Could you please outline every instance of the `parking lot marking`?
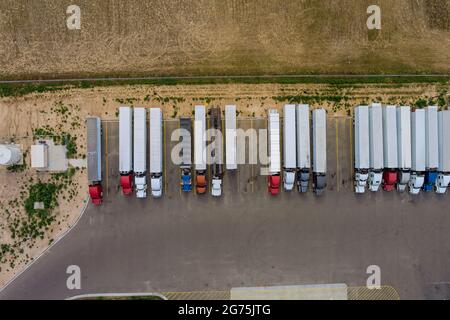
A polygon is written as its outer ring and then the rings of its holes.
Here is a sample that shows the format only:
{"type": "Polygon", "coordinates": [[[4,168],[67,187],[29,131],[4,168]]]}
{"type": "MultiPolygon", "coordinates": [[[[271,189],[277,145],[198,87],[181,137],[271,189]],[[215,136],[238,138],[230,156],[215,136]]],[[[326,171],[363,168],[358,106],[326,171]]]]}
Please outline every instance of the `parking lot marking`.
{"type": "Polygon", "coordinates": [[[339,132],[338,127],[338,120],[339,119],[335,118],[335,123],[336,147],[336,175],[337,189],[338,193],[340,191],[339,188],[339,140],[338,136],[339,132]]]}
{"type": "Polygon", "coordinates": [[[105,125],[105,167],[106,179],[105,177],[106,183],[106,194],[108,197],[109,191],[109,172],[108,153],[108,122],[106,122],[105,125]]]}

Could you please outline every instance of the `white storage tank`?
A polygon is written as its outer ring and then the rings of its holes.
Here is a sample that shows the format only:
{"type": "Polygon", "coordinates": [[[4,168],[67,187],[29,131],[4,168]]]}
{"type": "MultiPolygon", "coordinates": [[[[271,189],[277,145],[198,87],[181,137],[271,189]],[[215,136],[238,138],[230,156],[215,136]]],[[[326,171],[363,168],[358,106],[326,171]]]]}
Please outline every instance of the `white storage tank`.
{"type": "Polygon", "coordinates": [[[19,147],[15,145],[11,144],[2,144],[4,145],[0,145],[0,165],[5,166],[10,166],[20,164],[20,163],[22,159],[22,153],[19,147]]]}

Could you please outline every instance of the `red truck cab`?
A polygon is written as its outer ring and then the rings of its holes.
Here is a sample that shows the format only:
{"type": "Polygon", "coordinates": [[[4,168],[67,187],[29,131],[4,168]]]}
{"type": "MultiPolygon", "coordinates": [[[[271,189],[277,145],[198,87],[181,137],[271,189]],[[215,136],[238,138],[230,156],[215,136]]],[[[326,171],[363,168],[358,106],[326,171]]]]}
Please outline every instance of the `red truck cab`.
{"type": "Polygon", "coordinates": [[[127,175],[124,175],[120,176],[120,186],[121,184],[123,194],[128,195],[129,195],[132,193],[133,189],[133,175],[131,174],[127,175]]]}
{"type": "Polygon", "coordinates": [[[383,190],[389,192],[394,190],[395,189],[395,185],[397,182],[397,172],[395,171],[386,170],[383,174],[383,190]]]}
{"type": "Polygon", "coordinates": [[[268,192],[272,195],[276,195],[279,193],[280,183],[280,176],[278,175],[270,175],[272,176],[268,176],[268,192]]]}
{"type": "Polygon", "coordinates": [[[89,185],[89,193],[92,203],[96,205],[100,205],[102,203],[103,197],[102,187],[101,184],[91,184],[93,185],[89,185]]]}

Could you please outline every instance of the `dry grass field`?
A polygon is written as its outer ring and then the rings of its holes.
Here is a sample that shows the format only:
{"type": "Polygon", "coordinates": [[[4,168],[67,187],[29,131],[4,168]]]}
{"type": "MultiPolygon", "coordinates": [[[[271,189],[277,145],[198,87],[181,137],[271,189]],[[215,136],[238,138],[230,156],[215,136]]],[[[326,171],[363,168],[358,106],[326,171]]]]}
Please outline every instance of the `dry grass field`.
{"type": "Polygon", "coordinates": [[[321,73],[325,74],[408,73],[450,73],[450,0],[439,0],[239,0],[126,0],[79,0],[75,3],[81,7],[81,30],[66,30],[66,8],[73,2],[65,0],[1,0],[0,5],[0,79],[26,79],[97,76],[165,76],[295,74],[321,73]],[[382,11],[382,30],[369,31],[366,26],[368,5],[379,4],[382,11]]]}

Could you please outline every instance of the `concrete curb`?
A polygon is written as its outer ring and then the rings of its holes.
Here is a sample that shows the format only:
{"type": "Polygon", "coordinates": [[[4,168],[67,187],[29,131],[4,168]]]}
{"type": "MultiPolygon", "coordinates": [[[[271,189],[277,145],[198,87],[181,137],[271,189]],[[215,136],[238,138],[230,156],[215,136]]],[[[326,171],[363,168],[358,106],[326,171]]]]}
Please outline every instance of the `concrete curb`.
{"type": "Polygon", "coordinates": [[[141,293],[138,292],[134,293],[107,293],[89,294],[75,295],[77,296],[70,297],[64,300],[77,300],[85,298],[106,297],[123,297],[144,296],[155,296],[159,297],[163,300],[168,300],[165,296],[159,293],[153,293],[149,292],[141,293]]]}
{"type": "Polygon", "coordinates": [[[89,204],[90,197],[87,195],[84,201],[84,205],[81,210],[81,212],[77,219],[72,226],[63,233],[56,239],[46,248],[36,257],[35,257],[31,263],[27,265],[18,273],[12,278],[8,281],[6,283],[3,287],[0,287],[0,293],[3,291],[14,281],[27,270],[40,258],[46,253],[55,245],[61,240],[77,225],[81,218],[84,214],[89,204]]]}

